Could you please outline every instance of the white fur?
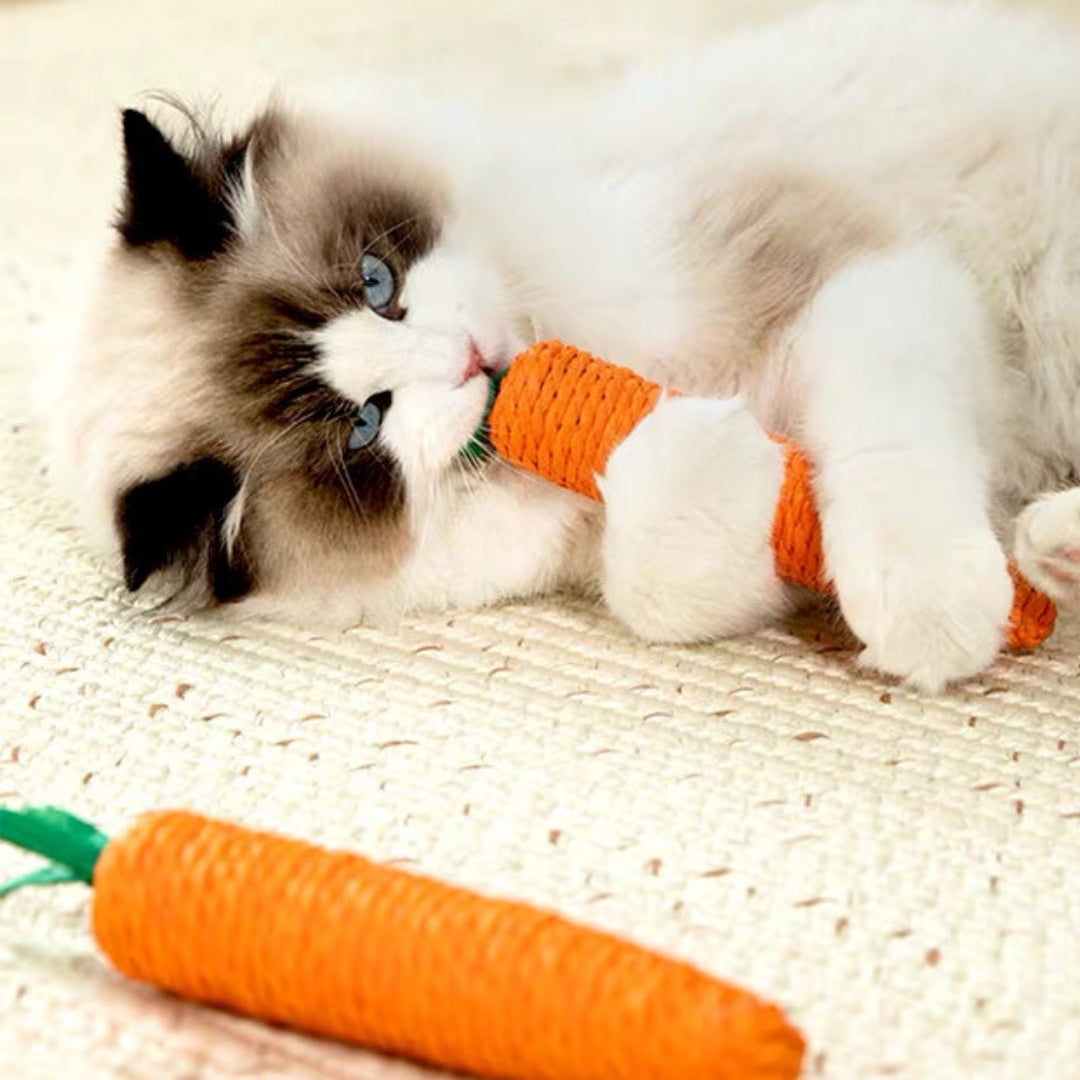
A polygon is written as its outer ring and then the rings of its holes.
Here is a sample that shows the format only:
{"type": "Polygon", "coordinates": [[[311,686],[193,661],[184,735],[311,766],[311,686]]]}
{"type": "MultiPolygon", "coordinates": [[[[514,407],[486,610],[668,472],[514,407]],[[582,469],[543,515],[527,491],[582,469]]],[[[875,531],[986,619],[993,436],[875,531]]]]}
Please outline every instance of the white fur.
{"type": "Polygon", "coordinates": [[[1015,531],[1015,558],[1022,573],[1040,589],[1059,603],[1075,605],[1080,601],[1080,487],[1044,496],[1028,506],[1018,518],[1015,531]]]}
{"type": "Polygon", "coordinates": [[[82,523],[97,547],[110,551],[115,547],[114,514],[116,493],[135,481],[167,471],[176,464],[168,455],[180,432],[197,424],[201,406],[189,377],[199,343],[194,333],[176,336],[172,298],[158,280],[116,266],[112,272],[121,278],[120,288],[105,292],[97,279],[88,285],[48,368],[44,371],[36,392],[48,442],[48,467],[56,483],[80,511],[82,523]],[[178,415],[176,402],[185,406],[178,415]]]}
{"type": "Polygon", "coordinates": [[[854,261],[821,289],[794,341],[793,354],[805,400],[803,440],[816,465],[816,490],[822,521],[827,568],[836,582],[844,617],[867,646],[866,662],[935,691],[952,679],[976,673],[989,663],[1001,645],[1012,592],[1004,558],[990,523],[986,452],[980,444],[979,419],[994,415],[987,375],[992,356],[985,315],[973,282],[938,245],[924,244],[854,261]]]}
{"type": "Polygon", "coordinates": [[[499,276],[488,260],[454,236],[452,226],[436,248],[410,270],[398,302],[408,311],[407,322],[410,331],[419,334],[457,335],[459,340],[472,338],[489,368],[503,370],[522,343],[509,325],[512,313],[499,276]]]}
{"type": "Polygon", "coordinates": [[[492,603],[508,596],[535,596],[572,583],[576,575],[579,585],[588,582],[593,566],[582,542],[583,523],[594,513],[581,497],[572,496],[526,475],[502,484],[481,485],[466,499],[446,499],[437,494],[424,506],[417,530],[418,543],[403,572],[406,607],[468,608],[492,603]],[[568,562],[576,566],[574,575],[566,576],[568,562]]]}
{"type": "Polygon", "coordinates": [[[371,580],[351,580],[346,572],[335,578],[321,568],[302,589],[266,590],[243,601],[240,609],[244,614],[297,616],[323,624],[346,625],[361,621],[392,627],[406,611],[474,608],[510,597],[530,597],[571,585],[589,588],[597,571],[589,536],[595,520],[595,510],[583,497],[570,495],[535,478],[508,470],[503,482],[479,485],[472,489],[435,485],[411,506],[415,543],[399,572],[371,580]]]}
{"type": "Polygon", "coordinates": [[[614,451],[599,485],[608,511],[602,547],[604,597],[613,613],[644,639],[656,641],[697,641],[756,630],[784,608],[784,589],[775,574],[769,540],[782,474],[782,454],[739,401],[663,397],[656,407],[614,451]]]}

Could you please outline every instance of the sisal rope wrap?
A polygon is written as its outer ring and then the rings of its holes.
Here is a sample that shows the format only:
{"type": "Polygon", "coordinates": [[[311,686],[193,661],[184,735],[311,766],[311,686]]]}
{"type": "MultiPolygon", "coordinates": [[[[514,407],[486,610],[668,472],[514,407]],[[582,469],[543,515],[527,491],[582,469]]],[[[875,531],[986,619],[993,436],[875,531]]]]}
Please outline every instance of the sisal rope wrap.
{"type": "Polygon", "coordinates": [[[804,1043],[778,1009],[694,969],[528,905],[489,898],[349,854],[175,810],[148,814],[104,848],[94,873],[93,927],[97,942],[119,971],[190,999],[474,1074],[511,1080],[796,1080],[804,1043]]]}
{"type": "MultiPolygon", "coordinates": [[[[546,341],[528,349],[517,358],[504,376],[489,417],[489,437],[494,450],[508,462],[571,490],[595,499],[600,498],[595,478],[603,473],[612,450],[655,405],[662,388],[625,368],[610,364],[574,347],[546,341]]],[[[820,520],[814,502],[811,464],[801,450],[788,439],[774,436],[784,449],[784,474],[771,533],[777,575],[783,580],[830,595],[835,591],[825,569],[820,520]]],[[[1032,649],[1042,644],[1053,631],[1057,612],[1052,600],[1039,592],[1009,564],[1016,592],[1006,631],[1006,645],[1016,649],[1032,649]]]]}
{"type": "Polygon", "coordinates": [[[662,388],[627,369],[606,363],[581,350],[555,342],[543,342],[528,349],[516,359],[504,376],[488,419],[489,438],[497,453],[510,463],[596,500],[600,497],[595,478],[602,474],[612,451],[654,407],[662,388]]]}

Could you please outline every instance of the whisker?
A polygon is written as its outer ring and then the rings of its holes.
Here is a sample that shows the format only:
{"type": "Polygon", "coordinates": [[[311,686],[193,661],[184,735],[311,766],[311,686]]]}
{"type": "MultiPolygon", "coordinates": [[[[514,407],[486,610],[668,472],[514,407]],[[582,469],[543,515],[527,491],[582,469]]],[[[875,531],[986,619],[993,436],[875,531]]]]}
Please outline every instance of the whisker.
{"type": "MultiPolygon", "coordinates": [[[[420,220],[420,215],[416,215],[394,223],[386,228],[379,234],[366,243],[361,254],[369,254],[375,246],[379,244],[395,231],[407,229],[420,220]]],[[[397,252],[401,244],[410,234],[406,232],[405,236],[391,247],[391,251],[397,252]]]]}
{"type": "Polygon", "coordinates": [[[231,556],[240,533],[249,487],[256,469],[267,453],[280,444],[300,427],[316,417],[313,411],[296,419],[285,427],[275,432],[261,444],[244,469],[237,492],[230,505],[223,532],[227,553],[231,556]]]}
{"type": "Polygon", "coordinates": [[[345,462],[340,442],[334,442],[331,438],[331,434],[328,429],[325,433],[324,440],[333,468],[341,483],[352,508],[360,518],[367,518],[367,511],[361,499],[345,462]]]}
{"type": "Polygon", "coordinates": [[[318,277],[302,259],[291,249],[282,236],[272,215],[267,213],[266,218],[272,239],[286,260],[290,267],[298,276],[302,280],[316,288],[321,284],[318,277]]]}

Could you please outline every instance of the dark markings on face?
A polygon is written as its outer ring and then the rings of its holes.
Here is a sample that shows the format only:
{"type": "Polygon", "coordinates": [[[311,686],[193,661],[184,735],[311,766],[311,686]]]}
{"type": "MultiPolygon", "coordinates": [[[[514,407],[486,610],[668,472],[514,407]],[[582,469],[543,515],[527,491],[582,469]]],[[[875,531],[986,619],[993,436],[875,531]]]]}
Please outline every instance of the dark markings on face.
{"type": "Polygon", "coordinates": [[[377,443],[350,452],[348,439],[359,405],[338,395],[317,373],[318,350],[310,333],[318,317],[325,321],[334,316],[334,301],[304,300],[300,318],[292,309],[298,304],[295,296],[282,305],[279,292],[253,296],[235,311],[235,336],[228,341],[223,356],[223,377],[244,423],[252,434],[254,461],[283,475],[288,474],[305,481],[318,505],[319,519],[346,517],[369,522],[402,513],[405,503],[404,479],[394,458],[377,443]]]}
{"type": "Polygon", "coordinates": [[[185,259],[194,262],[208,259],[224,250],[233,231],[228,201],[229,190],[241,180],[245,155],[251,139],[251,133],[227,142],[202,142],[198,155],[188,158],[175,149],[163,133],[142,113],[128,108],[122,115],[125,162],[125,196],[116,227],[128,245],[136,248],[157,244],[170,245],[185,259]]]}
{"type": "Polygon", "coordinates": [[[134,592],[154,573],[168,569],[178,570],[185,585],[200,577],[206,580],[212,599],[222,603],[247,594],[254,584],[253,573],[240,544],[231,553],[226,550],[223,535],[224,521],[228,506],[237,493],[239,482],[235,469],[210,457],[178,465],[170,474],[131,485],[120,498],[117,511],[117,527],[120,534],[126,586],[134,592]]]}
{"type": "MultiPolygon", "coordinates": [[[[330,173],[307,219],[289,235],[283,226],[265,251],[251,252],[251,269],[238,287],[226,285],[222,291],[222,347],[221,380],[259,440],[281,437],[306,479],[322,516],[344,515],[369,521],[399,516],[405,507],[404,479],[394,458],[377,443],[349,452],[346,442],[361,403],[342,398],[319,376],[315,332],[334,318],[365,306],[360,263],[365,253],[376,254],[392,269],[399,292],[412,265],[432,248],[438,230],[424,202],[408,193],[360,183],[352,176],[330,173]],[[280,259],[283,244],[291,257],[280,259]]],[[[384,317],[397,318],[403,314],[396,298],[384,317]]],[[[274,205],[264,208],[272,216],[274,205]]]]}
{"type": "MultiPolygon", "coordinates": [[[[187,279],[193,321],[207,331],[216,352],[209,370],[223,407],[206,432],[206,446],[166,476],[148,479],[120,496],[117,515],[129,588],[136,589],[156,571],[179,566],[188,578],[202,578],[217,602],[241,598],[255,585],[266,546],[275,542],[267,521],[282,529],[281,507],[288,506],[292,546],[315,551],[322,542],[349,548],[379,543],[402,528],[406,503],[404,479],[396,460],[377,443],[352,452],[346,444],[360,404],[343,399],[319,377],[315,332],[334,318],[365,305],[360,263],[364,253],[374,253],[392,269],[399,292],[411,266],[433,246],[439,233],[435,215],[422,198],[387,184],[370,182],[339,166],[328,170],[311,190],[289,191],[290,155],[297,154],[283,119],[268,113],[239,139],[220,140],[193,124],[194,146],[179,152],[142,113],[124,113],[127,194],[117,228],[127,246],[169,259],[187,279]],[[237,234],[230,198],[247,171],[254,174],[267,218],[282,212],[270,235],[246,240],[237,234]],[[244,482],[244,513],[237,541],[228,552],[222,536],[228,507],[244,482]]],[[[397,319],[406,315],[395,296],[381,315],[397,319]]]]}

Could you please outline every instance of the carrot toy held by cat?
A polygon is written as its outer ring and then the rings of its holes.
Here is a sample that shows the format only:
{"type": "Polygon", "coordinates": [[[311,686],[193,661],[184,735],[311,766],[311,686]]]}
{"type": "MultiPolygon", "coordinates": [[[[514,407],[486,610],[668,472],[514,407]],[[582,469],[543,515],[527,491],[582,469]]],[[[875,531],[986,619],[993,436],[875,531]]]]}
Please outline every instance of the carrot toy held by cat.
{"type": "MultiPolygon", "coordinates": [[[[558,342],[542,342],[521,353],[495,386],[483,433],[470,444],[469,453],[479,453],[486,444],[507,462],[590,498],[601,498],[595,477],[603,475],[610,453],[654,407],[663,393],[662,388],[630,371],[558,342]]],[[[773,436],[784,448],[784,476],[771,533],[777,575],[788,582],[828,593],[834,590],[824,568],[820,521],[814,503],[810,462],[791,440],[773,436]]],[[[1010,648],[1029,649],[1041,645],[1054,631],[1056,606],[1010,566],[1015,588],[1005,641],[1010,648]]]]}

